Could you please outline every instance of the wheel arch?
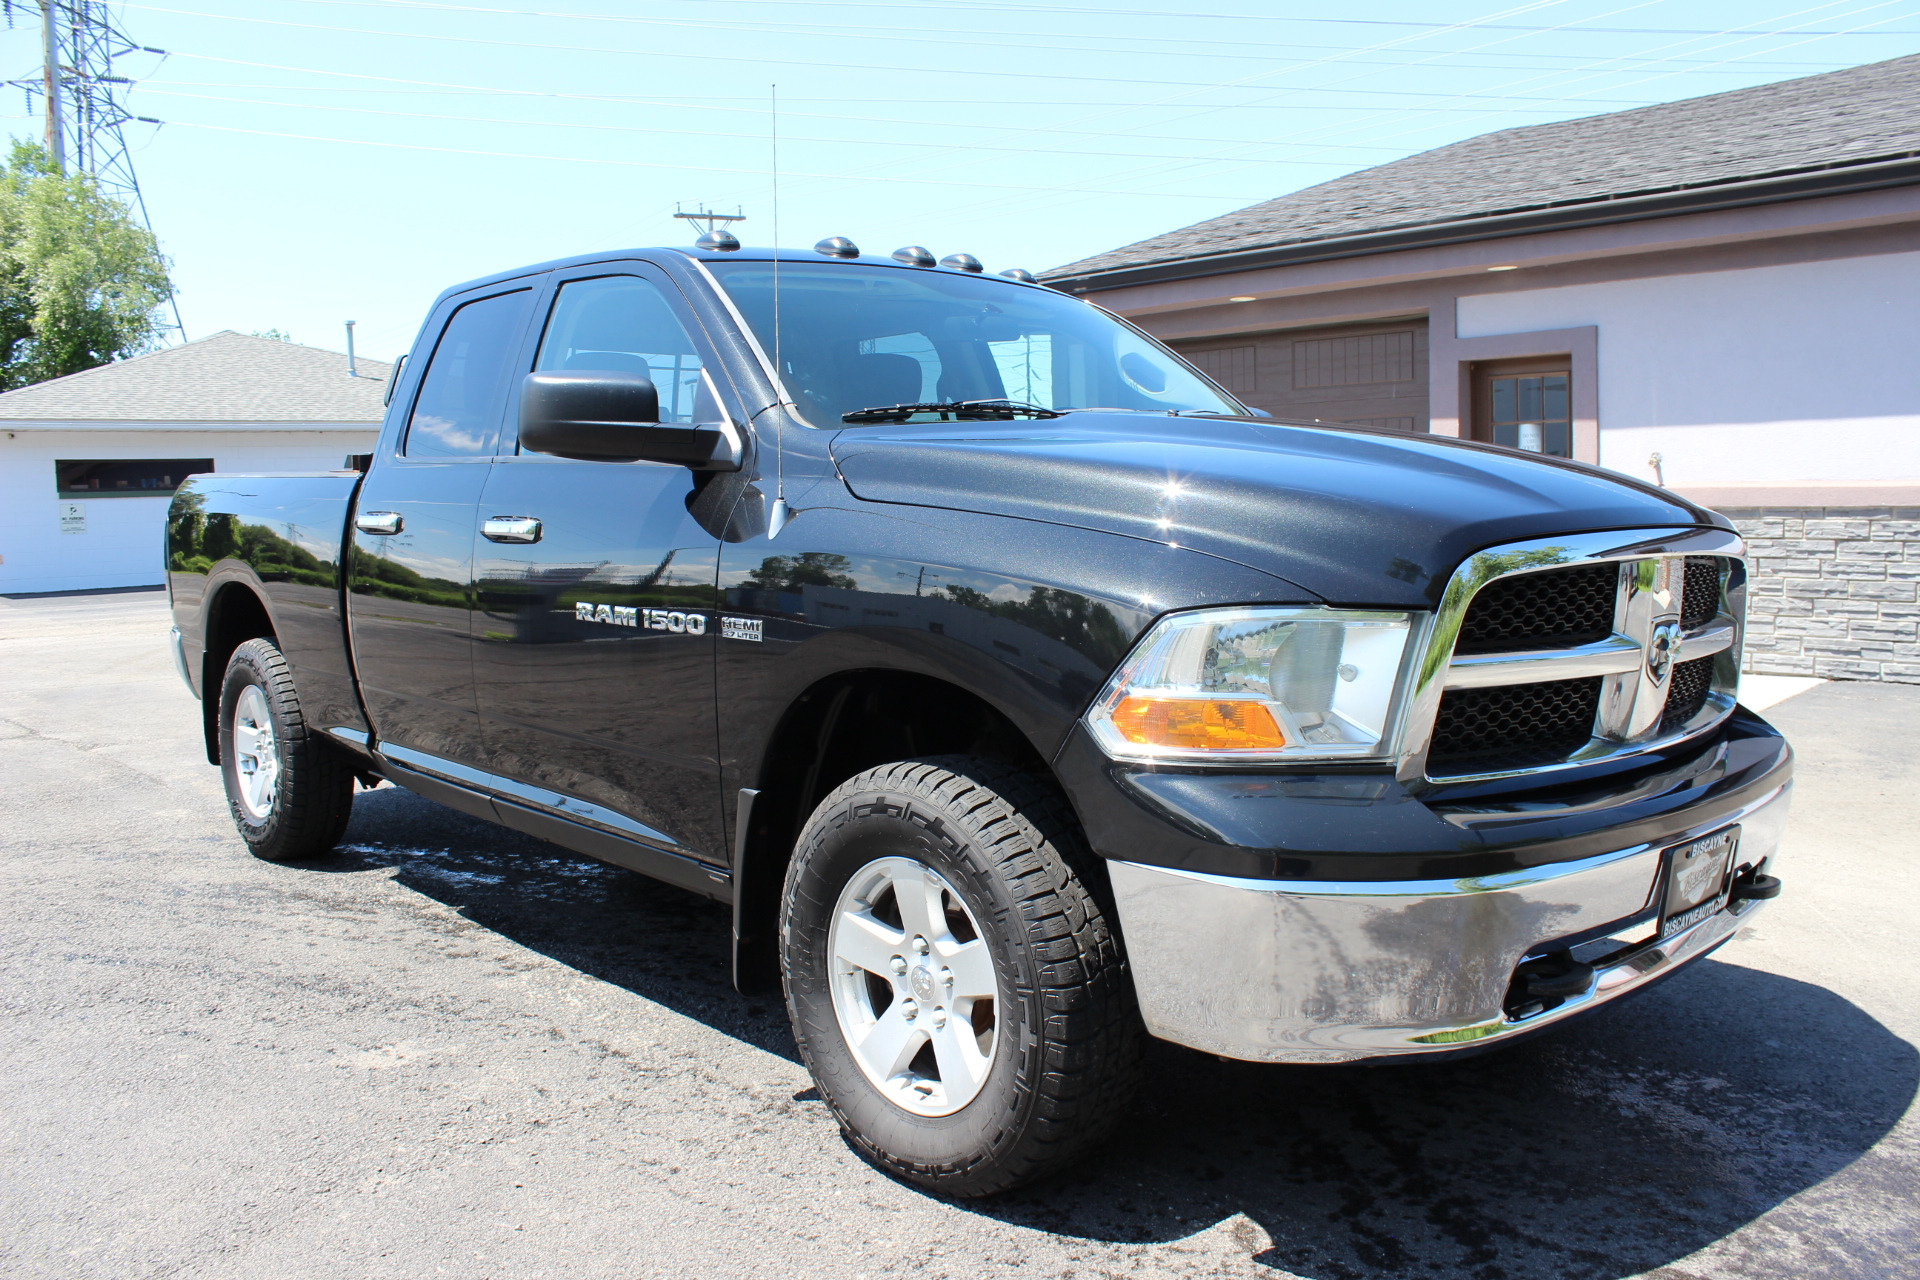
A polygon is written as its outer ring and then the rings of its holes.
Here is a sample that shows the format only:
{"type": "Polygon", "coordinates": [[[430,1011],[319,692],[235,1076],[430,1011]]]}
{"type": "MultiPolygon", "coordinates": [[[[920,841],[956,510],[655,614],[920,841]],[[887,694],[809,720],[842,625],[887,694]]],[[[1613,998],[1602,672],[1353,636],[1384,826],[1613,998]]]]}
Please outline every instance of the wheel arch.
{"type": "Polygon", "coordinates": [[[757,990],[777,979],[776,935],[781,889],[792,850],[801,828],[822,799],[841,783],[866,769],[895,760],[958,754],[992,757],[1016,764],[1067,793],[1048,760],[1009,715],[980,694],[938,676],[893,668],[861,668],[841,671],[817,680],[791,701],[767,743],[752,787],[742,790],[733,813],[734,979],[741,991],[757,990]]]}
{"type": "Polygon", "coordinates": [[[216,766],[221,763],[219,736],[219,707],[224,674],[233,651],[246,641],[257,638],[275,639],[276,630],[264,596],[253,584],[245,580],[231,579],[212,588],[203,618],[204,643],[201,675],[203,732],[208,761],[216,766]]]}

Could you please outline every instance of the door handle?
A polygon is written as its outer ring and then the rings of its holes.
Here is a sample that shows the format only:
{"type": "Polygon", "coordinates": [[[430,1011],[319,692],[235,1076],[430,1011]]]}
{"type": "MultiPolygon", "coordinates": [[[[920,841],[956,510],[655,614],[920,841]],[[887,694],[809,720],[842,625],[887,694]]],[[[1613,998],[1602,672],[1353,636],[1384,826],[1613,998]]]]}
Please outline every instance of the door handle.
{"type": "Polygon", "coordinates": [[[542,522],[536,517],[490,517],[483,522],[482,536],[492,541],[504,543],[537,543],[542,537],[542,522]]]}
{"type": "Polygon", "coordinates": [[[356,514],[355,527],[363,533],[381,535],[393,535],[402,531],[404,522],[401,514],[393,512],[367,511],[356,514]]]}

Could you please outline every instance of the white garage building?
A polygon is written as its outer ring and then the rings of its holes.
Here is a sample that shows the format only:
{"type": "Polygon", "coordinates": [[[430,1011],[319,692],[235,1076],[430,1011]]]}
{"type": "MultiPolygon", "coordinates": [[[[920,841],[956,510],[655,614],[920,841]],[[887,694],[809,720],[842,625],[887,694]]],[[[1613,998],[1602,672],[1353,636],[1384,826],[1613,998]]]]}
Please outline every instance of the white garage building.
{"type": "Polygon", "coordinates": [[[169,497],[186,475],[202,471],[297,471],[338,468],[348,454],[370,451],[378,434],[390,365],[361,359],[351,374],[344,354],[225,331],[194,342],[0,394],[0,596],[148,586],[162,583],[161,537],[169,497]]]}

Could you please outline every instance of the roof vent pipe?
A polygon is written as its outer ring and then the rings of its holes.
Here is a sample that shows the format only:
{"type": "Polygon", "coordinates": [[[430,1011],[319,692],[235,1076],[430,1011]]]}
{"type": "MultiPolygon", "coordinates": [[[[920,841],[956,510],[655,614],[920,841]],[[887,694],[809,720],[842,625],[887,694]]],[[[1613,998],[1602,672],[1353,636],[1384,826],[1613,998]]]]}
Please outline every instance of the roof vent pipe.
{"type": "Polygon", "coordinates": [[[352,321],[345,322],[348,366],[348,377],[353,378],[358,376],[355,362],[354,339],[354,330],[356,322],[352,321]]]}

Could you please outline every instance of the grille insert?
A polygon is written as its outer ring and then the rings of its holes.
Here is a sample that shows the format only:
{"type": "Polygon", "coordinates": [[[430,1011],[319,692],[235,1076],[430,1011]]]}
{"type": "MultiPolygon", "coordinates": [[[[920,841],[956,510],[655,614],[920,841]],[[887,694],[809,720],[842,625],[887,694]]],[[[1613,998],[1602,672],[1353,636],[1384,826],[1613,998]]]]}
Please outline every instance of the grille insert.
{"type": "Polygon", "coordinates": [[[1441,699],[1428,757],[1430,773],[1461,772],[1466,765],[1482,768],[1523,768],[1560,761],[1583,746],[1591,739],[1603,678],[1595,677],[1488,688],[1448,690],[1441,699]]]}
{"type": "Polygon", "coordinates": [[[1709,656],[1676,664],[1670,674],[1668,695],[1661,726],[1663,732],[1678,730],[1704,707],[1711,687],[1714,658],[1709,656]]]}
{"type": "Polygon", "coordinates": [[[1685,559],[1681,617],[1682,626],[1691,629],[1706,625],[1712,621],[1719,611],[1720,587],[1720,563],[1718,557],[1692,556],[1685,559]]]}
{"type": "Polygon", "coordinates": [[[1568,646],[1604,640],[1612,631],[1619,572],[1618,564],[1610,562],[1528,573],[1494,581],[1479,591],[1470,602],[1456,643],[1456,652],[1471,654],[1540,647],[1568,646]]]}

